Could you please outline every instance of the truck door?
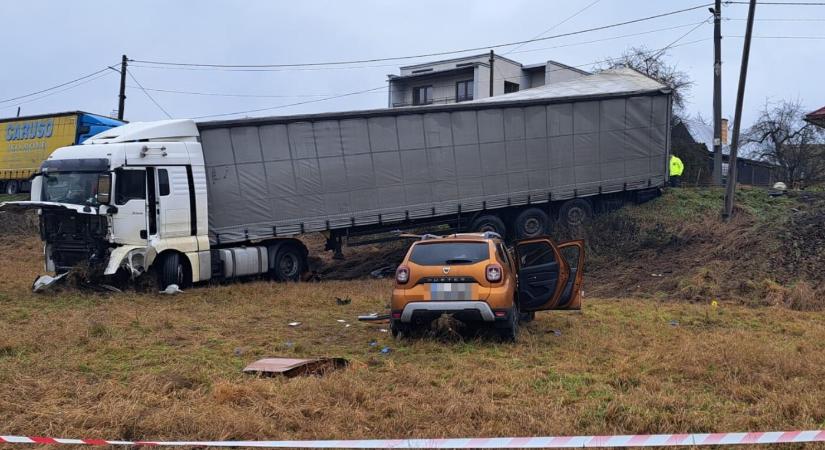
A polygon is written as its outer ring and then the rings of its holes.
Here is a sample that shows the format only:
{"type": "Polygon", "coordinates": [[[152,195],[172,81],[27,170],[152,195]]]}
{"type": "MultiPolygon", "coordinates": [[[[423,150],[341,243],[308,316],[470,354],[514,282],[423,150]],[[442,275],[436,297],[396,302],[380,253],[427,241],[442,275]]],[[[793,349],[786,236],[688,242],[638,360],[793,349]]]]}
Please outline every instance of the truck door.
{"type": "Polygon", "coordinates": [[[155,188],[157,228],[162,238],[181,237],[189,236],[191,232],[190,216],[190,202],[189,185],[186,167],[180,166],[168,166],[155,169],[155,188]]]}
{"type": "MultiPolygon", "coordinates": [[[[549,238],[541,237],[518,241],[515,246],[517,265],[518,299],[520,308],[524,311],[533,311],[553,309],[580,309],[580,302],[576,285],[576,279],[581,285],[580,270],[584,268],[580,260],[576,264],[576,272],[572,271],[569,263],[560,251],[562,247],[557,245],[549,238]]],[[[575,247],[581,249],[579,253],[583,259],[583,247],[578,247],[580,240],[564,244],[565,248],[575,247]]]]}
{"type": "Polygon", "coordinates": [[[147,239],[147,204],[146,200],[147,190],[147,173],[145,168],[122,168],[115,171],[114,178],[114,204],[117,208],[117,212],[112,217],[112,224],[114,241],[121,244],[146,245],[147,239]]]}

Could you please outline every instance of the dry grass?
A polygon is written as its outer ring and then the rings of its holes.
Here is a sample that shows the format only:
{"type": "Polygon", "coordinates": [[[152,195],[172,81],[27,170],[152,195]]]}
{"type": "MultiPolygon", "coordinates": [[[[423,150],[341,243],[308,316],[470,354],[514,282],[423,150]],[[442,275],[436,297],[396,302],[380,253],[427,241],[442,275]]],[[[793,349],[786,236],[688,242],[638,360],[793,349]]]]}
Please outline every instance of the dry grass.
{"type": "Polygon", "coordinates": [[[355,314],[383,310],[391,286],[387,280],[334,281],[298,284],[245,283],[194,289],[175,297],[132,293],[108,296],[71,291],[38,297],[28,292],[30,282],[40,270],[39,242],[33,238],[0,249],[0,433],[136,439],[214,439],[436,437],[682,432],[825,428],[825,318],[820,314],[775,307],[750,308],[726,303],[712,309],[708,304],[586,298],[583,314],[541,313],[516,345],[487,340],[429,339],[395,342],[376,325],[355,322],[355,314]],[[240,368],[259,357],[280,355],[348,357],[352,367],[320,377],[259,379],[241,374],[240,368]],[[333,297],[351,296],[353,304],[337,307],[333,297]],[[388,356],[378,353],[384,345],[394,349],[388,356]],[[289,321],[302,321],[300,328],[286,326],[289,321]],[[349,328],[335,320],[347,319],[349,328]]]}

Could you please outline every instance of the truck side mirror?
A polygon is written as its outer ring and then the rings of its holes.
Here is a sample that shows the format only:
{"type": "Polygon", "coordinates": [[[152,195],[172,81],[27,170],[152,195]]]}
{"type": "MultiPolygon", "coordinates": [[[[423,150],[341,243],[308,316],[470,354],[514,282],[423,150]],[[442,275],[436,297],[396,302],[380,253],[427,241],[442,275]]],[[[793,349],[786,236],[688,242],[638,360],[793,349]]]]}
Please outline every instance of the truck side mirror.
{"type": "Polygon", "coordinates": [[[111,174],[107,173],[99,175],[97,183],[97,188],[96,199],[99,204],[107,205],[110,203],[111,181],[111,174]]]}

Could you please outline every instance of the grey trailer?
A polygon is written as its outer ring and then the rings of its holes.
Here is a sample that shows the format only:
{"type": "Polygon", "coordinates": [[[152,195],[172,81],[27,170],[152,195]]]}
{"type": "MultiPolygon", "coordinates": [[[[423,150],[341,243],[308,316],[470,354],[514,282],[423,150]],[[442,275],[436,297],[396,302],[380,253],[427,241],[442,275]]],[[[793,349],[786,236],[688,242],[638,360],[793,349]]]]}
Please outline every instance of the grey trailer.
{"type": "Polygon", "coordinates": [[[211,245],[218,246],[324,231],[336,236],[442,222],[457,225],[461,229],[490,229],[521,238],[548,232],[557,219],[570,225],[587,218],[605,200],[651,197],[666,183],[672,98],[669,88],[631,69],[616,69],[501,96],[453,104],[198,123],[206,169],[211,245]]]}

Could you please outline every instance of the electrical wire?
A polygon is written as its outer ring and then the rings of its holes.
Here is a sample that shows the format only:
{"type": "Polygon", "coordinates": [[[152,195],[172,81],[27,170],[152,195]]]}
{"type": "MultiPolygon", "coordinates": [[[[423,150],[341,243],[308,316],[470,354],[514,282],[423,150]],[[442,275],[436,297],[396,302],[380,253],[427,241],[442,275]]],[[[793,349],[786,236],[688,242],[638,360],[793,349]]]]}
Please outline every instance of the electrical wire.
{"type": "Polygon", "coordinates": [[[45,98],[70,90],[74,89],[83,85],[97,80],[105,77],[111,74],[111,72],[106,72],[96,76],[77,83],[59,90],[53,91],[37,97],[28,99],[24,101],[15,103],[11,105],[5,106],[0,106],[0,109],[8,109],[18,107],[18,106],[38,101],[45,98]]]}
{"type": "Polygon", "coordinates": [[[30,93],[23,95],[11,98],[0,100],[0,103],[4,103],[33,96],[63,87],[77,82],[83,80],[90,78],[105,71],[109,70],[109,67],[106,67],[97,71],[63,83],[54,86],[30,93]]]}
{"type": "MultiPolygon", "coordinates": [[[[574,18],[588,9],[601,1],[602,0],[595,0],[571,15],[530,39],[536,39],[541,37],[565,23],[574,18]]],[[[504,53],[506,55],[511,53],[527,44],[528,43],[523,43],[525,44],[520,44],[504,53]]]]}
{"type": "Polygon", "coordinates": [[[350,96],[357,95],[388,88],[385,84],[379,87],[358,91],[351,92],[328,97],[317,99],[275,106],[228,113],[206,115],[193,117],[193,119],[199,119],[210,118],[259,112],[278,109],[307,104],[325,101],[350,96]]]}
{"type": "Polygon", "coordinates": [[[554,39],[617,27],[701,9],[712,5],[712,3],[705,3],[691,7],[617,23],[538,38],[480,47],[468,48],[459,50],[445,51],[414,55],[380,58],[340,61],[282,64],[220,64],[190,63],[133,59],[129,60],[139,63],[172,66],[204,67],[213,68],[268,68],[305,67],[339,65],[347,65],[389,61],[394,61],[446,55],[486,50],[504,47],[508,47],[533,42],[554,39]]]}
{"type": "Polygon", "coordinates": [[[131,71],[127,69],[126,72],[138,86],[149,99],[170,119],[173,118],[170,113],[159,104],[140,83],[134,76],[131,71]]]}
{"type": "MultiPolygon", "coordinates": [[[[759,6],[765,5],[774,6],[825,6],[825,2],[766,2],[758,1],[759,6]]],[[[745,1],[724,1],[723,3],[727,5],[731,4],[742,5],[749,5],[749,2],[745,1]]]]}
{"type": "MultiPolygon", "coordinates": [[[[194,91],[186,91],[166,89],[162,89],[145,87],[144,89],[148,91],[154,92],[178,94],[196,95],[201,96],[233,97],[246,98],[313,98],[329,96],[334,94],[302,94],[288,95],[264,94],[225,93],[204,92],[194,91]]],[[[139,88],[136,86],[126,86],[132,88],[139,88]]]]}

